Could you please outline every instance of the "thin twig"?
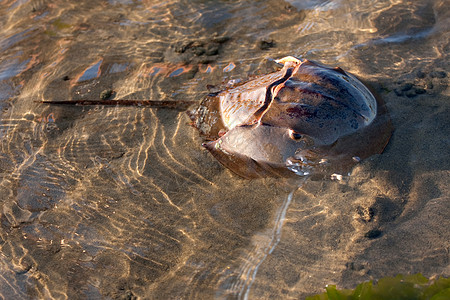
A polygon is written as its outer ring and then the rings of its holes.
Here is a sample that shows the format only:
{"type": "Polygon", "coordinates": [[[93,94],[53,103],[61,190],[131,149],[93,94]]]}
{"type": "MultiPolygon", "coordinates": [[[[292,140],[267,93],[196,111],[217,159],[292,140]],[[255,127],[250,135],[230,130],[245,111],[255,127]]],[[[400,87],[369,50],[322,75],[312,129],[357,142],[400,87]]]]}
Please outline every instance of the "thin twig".
{"type": "Polygon", "coordinates": [[[123,99],[113,100],[88,100],[85,99],[81,100],[46,100],[34,101],[42,104],[61,105],[89,106],[96,106],[100,105],[109,106],[142,106],[160,108],[167,108],[181,110],[186,110],[193,105],[199,103],[196,101],[174,100],[161,101],[159,100],[127,100],[123,99]]]}

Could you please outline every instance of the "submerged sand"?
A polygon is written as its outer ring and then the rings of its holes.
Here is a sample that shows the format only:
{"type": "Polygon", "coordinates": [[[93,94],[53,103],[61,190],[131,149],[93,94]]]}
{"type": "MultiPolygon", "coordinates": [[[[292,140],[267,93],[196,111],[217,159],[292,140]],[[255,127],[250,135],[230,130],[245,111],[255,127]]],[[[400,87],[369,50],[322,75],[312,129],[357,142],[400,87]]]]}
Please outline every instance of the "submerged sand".
{"type": "Polygon", "coordinates": [[[0,61],[0,98],[1,116],[0,191],[1,219],[0,294],[6,298],[207,299],[211,298],[296,299],[321,292],[328,283],[351,289],[362,281],[400,274],[421,273],[426,276],[450,276],[449,253],[450,242],[449,77],[449,13],[444,1],[376,1],[377,5],[350,1],[271,1],[211,1],[144,1],[140,2],[112,1],[99,5],[86,1],[68,7],[65,2],[32,1],[1,7],[0,47],[4,54],[0,61]],[[277,68],[271,60],[287,55],[294,55],[341,67],[365,80],[384,98],[394,125],[394,133],[384,152],[360,163],[340,181],[326,180],[241,179],[219,164],[203,147],[185,112],[167,109],[102,107],[70,107],[41,105],[33,100],[76,99],[98,97],[103,90],[113,89],[119,99],[200,100],[206,93],[205,86],[267,73],[277,68]]]}

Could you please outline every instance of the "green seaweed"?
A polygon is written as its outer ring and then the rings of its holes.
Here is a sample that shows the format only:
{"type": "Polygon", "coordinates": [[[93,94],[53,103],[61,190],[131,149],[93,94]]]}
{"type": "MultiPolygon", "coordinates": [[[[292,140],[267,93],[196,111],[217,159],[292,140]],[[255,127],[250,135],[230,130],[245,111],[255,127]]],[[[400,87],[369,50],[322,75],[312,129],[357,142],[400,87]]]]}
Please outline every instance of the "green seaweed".
{"type": "Polygon", "coordinates": [[[450,300],[450,278],[440,277],[433,280],[426,279],[421,273],[412,275],[398,275],[395,277],[385,277],[378,280],[376,285],[372,281],[360,283],[354,290],[347,289],[339,290],[333,285],[327,285],[325,293],[312,296],[305,298],[308,300],[381,300],[389,299],[404,300],[450,300]]]}

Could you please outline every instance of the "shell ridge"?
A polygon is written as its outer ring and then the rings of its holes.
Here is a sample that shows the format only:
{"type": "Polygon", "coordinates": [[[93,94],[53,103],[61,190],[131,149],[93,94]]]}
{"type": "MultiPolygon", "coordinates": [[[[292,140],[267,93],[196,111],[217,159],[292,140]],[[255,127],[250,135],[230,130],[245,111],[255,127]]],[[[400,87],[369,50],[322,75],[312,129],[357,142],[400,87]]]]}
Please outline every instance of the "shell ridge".
{"type": "Polygon", "coordinates": [[[253,122],[259,122],[265,113],[270,107],[271,102],[272,104],[273,98],[272,91],[271,91],[273,87],[281,84],[287,81],[292,75],[297,67],[295,69],[293,68],[287,68],[283,77],[271,83],[266,89],[266,95],[264,104],[255,112],[253,116],[254,118],[253,122]]]}
{"type": "MultiPolygon", "coordinates": [[[[329,86],[325,86],[309,81],[310,78],[305,78],[301,77],[302,80],[297,80],[293,77],[285,82],[287,86],[291,85],[297,88],[299,92],[309,95],[319,95],[326,100],[334,102],[339,106],[344,107],[363,119],[366,125],[370,124],[373,120],[376,114],[374,111],[373,105],[355,107],[347,102],[351,103],[355,101],[343,101],[334,95],[327,93],[326,90],[332,88],[329,86]],[[372,115],[372,119],[366,115],[365,116],[364,111],[368,112],[372,115]],[[302,88],[302,84],[306,85],[302,88]],[[291,84],[288,81],[291,80],[291,84]],[[365,110],[361,111],[361,109],[365,110]]],[[[358,82],[348,82],[359,94],[365,98],[371,98],[372,104],[376,105],[376,101],[368,90],[361,84],[355,84],[358,82]]],[[[344,94],[353,99],[355,98],[354,93],[344,86],[340,86],[339,90],[335,90],[336,93],[344,94]]],[[[332,68],[325,68],[328,70],[336,72],[340,75],[342,74],[352,81],[356,81],[356,79],[344,73],[344,74],[332,68]]],[[[294,74],[304,75],[300,73],[294,73],[294,74]]]]}

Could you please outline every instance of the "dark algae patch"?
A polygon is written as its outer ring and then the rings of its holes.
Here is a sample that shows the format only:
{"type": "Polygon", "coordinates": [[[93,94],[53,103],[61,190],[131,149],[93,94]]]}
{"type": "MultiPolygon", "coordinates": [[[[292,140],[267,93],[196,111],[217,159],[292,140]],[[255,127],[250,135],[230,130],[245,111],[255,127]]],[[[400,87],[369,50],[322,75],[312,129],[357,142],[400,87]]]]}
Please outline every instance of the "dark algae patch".
{"type": "Polygon", "coordinates": [[[412,275],[398,275],[395,277],[385,277],[381,279],[375,284],[371,281],[361,283],[353,290],[348,289],[338,290],[335,285],[327,285],[325,293],[307,297],[306,300],[351,300],[355,299],[366,300],[382,299],[413,300],[445,300],[450,299],[450,278],[441,277],[433,280],[426,279],[421,273],[412,275]]]}

